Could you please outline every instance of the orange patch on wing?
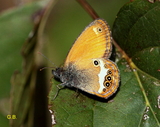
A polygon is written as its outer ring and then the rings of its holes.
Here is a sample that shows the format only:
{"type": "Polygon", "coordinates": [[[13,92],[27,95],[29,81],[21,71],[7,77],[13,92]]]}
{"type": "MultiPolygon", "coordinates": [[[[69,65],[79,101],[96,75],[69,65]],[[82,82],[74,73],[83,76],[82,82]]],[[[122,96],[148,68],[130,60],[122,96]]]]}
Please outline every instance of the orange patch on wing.
{"type": "Polygon", "coordinates": [[[70,50],[70,51],[66,59],[65,64],[70,63],[68,62],[82,61],[86,59],[99,58],[103,58],[101,57],[108,58],[109,58],[111,53],[112,47],[111,41],[112,41],[111,35],[108,24],[103,20],[99,19],[100,20],[96,20],[93,22],[87,27],[85,29],[77,39],[70,50]]]}

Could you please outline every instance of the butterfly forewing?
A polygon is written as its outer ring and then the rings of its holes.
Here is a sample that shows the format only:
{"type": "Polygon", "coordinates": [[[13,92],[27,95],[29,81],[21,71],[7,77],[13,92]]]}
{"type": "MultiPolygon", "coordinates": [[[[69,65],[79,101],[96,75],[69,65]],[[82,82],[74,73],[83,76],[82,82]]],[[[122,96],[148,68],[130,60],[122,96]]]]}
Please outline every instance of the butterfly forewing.
{"type": "Polygon", "coordinates": [[[86,59],[99,58],[103,57],[105,58],[109,58],[111,53],[112,47],[111,40],[112,42],[111,33],[108,25],[104,20],[100,19],[98,19],[93,22],[87,27],[85,29],[77,39],[73,45],[66,59],[65,64],[71,62],[75,62],[82,61],[86,59]]]}

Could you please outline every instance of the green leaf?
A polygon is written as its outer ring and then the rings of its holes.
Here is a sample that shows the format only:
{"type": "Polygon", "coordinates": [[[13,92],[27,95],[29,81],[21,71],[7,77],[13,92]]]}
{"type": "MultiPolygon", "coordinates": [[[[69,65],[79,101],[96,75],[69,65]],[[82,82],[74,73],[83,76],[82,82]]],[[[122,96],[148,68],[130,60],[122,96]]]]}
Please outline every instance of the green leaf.
{"type": "MultiPolygon", "coordinates": [[[[53,101],[53,99],[57,92],[57,87],[55,86],[59,83],[55,83],[52,85],[52,89],[49,96],[49,102],[52,106],[51,109],[53,110],[56,123],[55,127],[68,126],[91,126],[100,127],[104,126],[111,127],[123,126],[132,127],[141,126],[160,127],[160,110],[158,107],[158,97],[160,94],[160,61],[159,57],[160,57],[159,51],[160,45],[159,41],[160,39],[160,31],[159,27],[160,21],[159,17],[160,17],[160,2],[151,3],[146,0],[136,0],[123,6],[119,12],[113,26],[113,37],[125,53],[127,59],[120,59],[117,63],[120,71],[121,77],[121,81],[119,89],[111,98],[105,100],[91,96],[87,93],[81,92],[79,94],[72,90],[66,88],[61,90],[58,95],[53,101]]],[[[124,55],[122,51],[121,53],[124,55]]]]}
{"type": "MultiPolygon", "coordinates": [[[[160,70],[159,72],[160,66],[160,41],[159,43],[160,37],[160,11],[159,13],[160,6],[160,2],[156,2],[152,4],[145,0],[134,0],[136,1],[130,3],[122,8],[121,9],[118,14],[115,22],[113,28],[113,36],[115,40],[122,49],[129,57],[128,61],[130,61],[130,65],[133,70],[135,70],[135,72],[134,73],[138,82],[139,88],[141,91],[141,96],[143,96],[145,100],[144,104],[145,108],[147,108],[150,110],[148,112],[144,111],[141,115],[146,116],[146,120],[141,120],[139,125],[142,126],[160,126],[160,110],[158,107],[158,98],[160,94],[160,70]]],[[[123,76],[122,74],[121,77],[123,76]]]]}
{"type": "MultiPolygon", "coordinates": [[[[33,27],[33,20],[32,22],[33,15],[36,11],[42,7],[42,3],[38,2],[40,3],[34,3],[16,8],[5,11],[0,15],[0,36],[1,40],[0,47],[1,48],[0,53],[0,62],[1,60],[0,67],[0,73],[1,77],[0,84],[0,120],[2,120],[0,124],[0,126],[5,126],[5,127],[9,126],[9,120],[7,119],[7,115],[14,115],[16,114],[11,114],[10,110],[11,106],[9,103],[9,98],[11,86],[10,80],[11,76],[15,70],[20,69],[21,69],[22,62],[22,58],[20,54],[21,52],[21,48],[24,41],[25,41],[33,27]],[[3,100],[8,99],[8,102],[3,100]],[[3,106],[3,105],[7,105],[8,106],[3,106]]],[[[15,92],[19,93],[20,91],[17,92],[18,88],[15,92]]]]}
{"type": "Polygon", "coordinates": [[[156,2],[153,4],[143,0],[136,0],[128,5],[128,6],[123,7],[120,11],[115,22],[113,32],[114,39],[115,39],[123,50],[132,58],[134,63],[141,69],[145,72],[159,79],[160,79],[160,72],[158,71],[160,68],[160,60],[158,59],[159,55],[159,49],[160,41],[159,43],[160,37],[159,35],[160,31],[160,14],[158,10],[159,10],[160,3],[156,2]]]}

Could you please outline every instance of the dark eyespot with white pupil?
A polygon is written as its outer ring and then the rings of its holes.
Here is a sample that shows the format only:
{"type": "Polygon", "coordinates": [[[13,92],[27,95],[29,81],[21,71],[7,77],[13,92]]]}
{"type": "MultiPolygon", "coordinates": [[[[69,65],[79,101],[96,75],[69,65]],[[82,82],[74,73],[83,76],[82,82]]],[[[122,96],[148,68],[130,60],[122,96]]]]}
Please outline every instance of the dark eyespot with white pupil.
{"type": "Polygon", "coordinates": [[[95,66],[98,66],[99,65],[99,61],[98,60],[94,60],[93,62],[95,66]]]}
{"type": "Polygon", "coordinates": [[[110,87],[110,83],[108,82],[107,81],[104,85],[108,88],[110,87]]]}
{"type": "Polygon", "coordinates": [[[111,74],[112,74],[112,71],[110,70],[106,73],[111,74]]]}
{"type": "Polygon", "coordinates": [[[110,77],[112,76],[109,76],[107,78],[109,82],[112,78],[110,77]]]}
{"type": "Polygon", "coordinates": [[[102,32],[102,28],[100,27],[98,27],[97,30],[97,32],[102,32]]]}

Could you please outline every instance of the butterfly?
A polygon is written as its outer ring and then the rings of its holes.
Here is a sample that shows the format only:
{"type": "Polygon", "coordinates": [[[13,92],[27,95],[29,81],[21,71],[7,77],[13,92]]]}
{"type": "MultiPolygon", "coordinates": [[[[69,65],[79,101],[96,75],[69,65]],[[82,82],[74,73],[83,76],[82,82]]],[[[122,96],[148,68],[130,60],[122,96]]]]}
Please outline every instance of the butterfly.
{"type": "Polygon", "coordinates": [[[112,39],[111,32],[109,26],[106,22],[105,20],[99,18],[90,23],[83,31],[77,39],[71,48],[67,56],[63,66],[57,68],[51,71],[54,77],[54,79],[61,82],[62,83],[57,86],[66,87],[73,87],[102,98],[106,99],[112,95],[116,92],[119,85],[120,74],[117,65],[112,61],[108,59],[110,58],[112,51],[112,39]]]}

